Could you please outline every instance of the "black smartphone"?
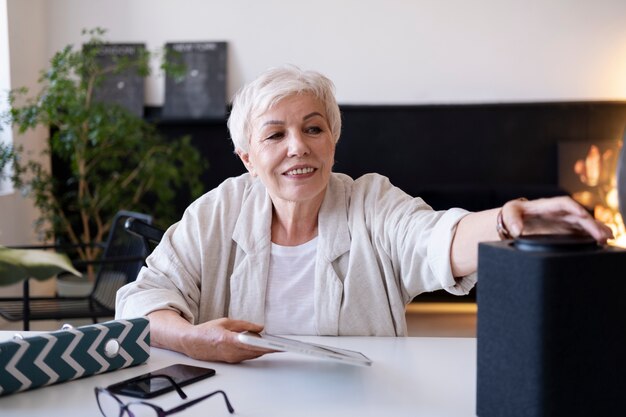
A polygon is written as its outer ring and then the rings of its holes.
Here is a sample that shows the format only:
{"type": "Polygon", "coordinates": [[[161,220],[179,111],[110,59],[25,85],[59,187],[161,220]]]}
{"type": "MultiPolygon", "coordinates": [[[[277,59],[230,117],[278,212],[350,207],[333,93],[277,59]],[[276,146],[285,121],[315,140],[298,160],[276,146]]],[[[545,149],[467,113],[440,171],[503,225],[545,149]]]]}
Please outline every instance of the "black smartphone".
{"type": "Polygon", "coordinates": [[[182,364],[176,364],[122,381],[111,385],[106,389],[114,393],[139,398],[152,398],[176,389],[167,378],[153,377],[157,375],[165,375],[170,377],[181,387],[215,375],[215,370],[210,368],[206,368],[182,364]]]}

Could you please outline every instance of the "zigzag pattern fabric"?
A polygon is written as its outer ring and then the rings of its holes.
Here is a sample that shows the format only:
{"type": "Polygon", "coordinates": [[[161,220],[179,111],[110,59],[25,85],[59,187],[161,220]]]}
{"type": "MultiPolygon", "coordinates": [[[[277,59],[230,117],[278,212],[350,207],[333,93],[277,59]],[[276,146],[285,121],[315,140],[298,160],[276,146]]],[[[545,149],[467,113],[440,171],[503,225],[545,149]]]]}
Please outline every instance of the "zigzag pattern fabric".
{"type": "Polygon", "coordinates": [[[0,343],[0,396],[8,394],[89,376],[135,365],[146,362],[150,355],[150,335],[149,322],[145,317],[127,320],[117,320],[48,333],[21,339],[17,338],[0,343]]]}

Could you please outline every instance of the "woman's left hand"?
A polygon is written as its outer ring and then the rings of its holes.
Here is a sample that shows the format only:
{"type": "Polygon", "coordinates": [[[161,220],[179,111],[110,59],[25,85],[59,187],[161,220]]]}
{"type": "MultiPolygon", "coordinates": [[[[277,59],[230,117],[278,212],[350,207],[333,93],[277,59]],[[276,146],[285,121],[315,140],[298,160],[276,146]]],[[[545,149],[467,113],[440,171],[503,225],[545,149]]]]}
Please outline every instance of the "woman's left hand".
{"type": "Polygon", "coordinates": [[[520,199],[507,202],[502,208],[502,225],[513,238],[521,235],[550,233],[555,234],[587,234],[591,236],[600,244],[605,244],[607,240],[613,237],[612,231],[609,227],[593,218],[587,210],[571,198],[566,196],[529,200],[520,199]]]}

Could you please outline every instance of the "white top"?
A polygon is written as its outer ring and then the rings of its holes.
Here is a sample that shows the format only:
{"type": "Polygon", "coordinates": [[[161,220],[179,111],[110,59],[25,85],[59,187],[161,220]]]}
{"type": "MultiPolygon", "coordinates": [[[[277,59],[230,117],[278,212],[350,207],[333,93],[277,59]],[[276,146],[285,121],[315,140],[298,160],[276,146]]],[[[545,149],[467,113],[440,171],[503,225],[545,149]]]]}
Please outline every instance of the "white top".
{"type": "MultiPolygon", "coordinates": [[[[220,389],[226,392],[236,412],[231,416],[218,394],[179,413],[175,417],[231,417],[235,416],[258,417],[289,417],[312,416],[337,417],[378,417],[382,416],[405,417],[474,417],[476,413],[476,338],[360,337],[297,337],[298,339],[339,348],[360,351],[374,361],[372,367],[360,367],[322,360],[295,353],[274,353],[239,364],[196,361],[180,353],[152,347],[151,356],[147,364],[14,394],[0,397],[0,415],[9,417],[45,417],[100,416],[94,393],[94,387],[101,387],[176,363],[183,363],[216,369],[216,376],[182,387],[190,400],[220,389]]],[[[168,410],[183,403],[174,391],[148,401],[168,410]]],[[[14,332],[0,332],[0,341],[12,337],[14,332]]],[[[124,402],[133,401],[131,397],[120,397],[124,402]]]]}
{"type": "Polygon", "coordinates": [[[317,334],[314,321],[314,299],[315,259],[318,238],[297,246],[283,246],[272,243],[271,247],[269,271],[266,293],[265,324],[265,332],[271,334],[312,335],[317,334]]]}

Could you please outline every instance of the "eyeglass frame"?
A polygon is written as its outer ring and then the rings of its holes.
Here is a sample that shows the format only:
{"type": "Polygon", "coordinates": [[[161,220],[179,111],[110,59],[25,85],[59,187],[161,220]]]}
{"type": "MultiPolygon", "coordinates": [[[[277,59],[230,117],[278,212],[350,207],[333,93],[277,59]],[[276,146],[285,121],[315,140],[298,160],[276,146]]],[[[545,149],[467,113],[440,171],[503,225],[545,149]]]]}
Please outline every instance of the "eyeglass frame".
{"type": "MultiPolygon", "coordinates": [[[[232,415],[235,411],[230,402],[226,393],[222,390],[217,390],[203,396],[185,402],[169,410],[165,410],[161,407],[146,401],[133,401],[125,403],[115,394],[106,388],[100,387],[94,387],[94,391],[100,412],[105,417],[111,417],[106,415],[100,403],[100,394],[105,394],[110,396],[115,399],[119,406],[119,412],[118,417],[123,417],[126,413],[127,417],[133,415],[127,410],[130,405],[141,404],[149,407],[155,410],[158,417],[165,417],[181,411],[217,394],[222,394],[228,410],[232,415]]],[[[153,374],[136,380],[137,382],[157,378],[165,378],[174,388],[183,401],[187,396],[179,385],[169,375],[153,374]]]]}

